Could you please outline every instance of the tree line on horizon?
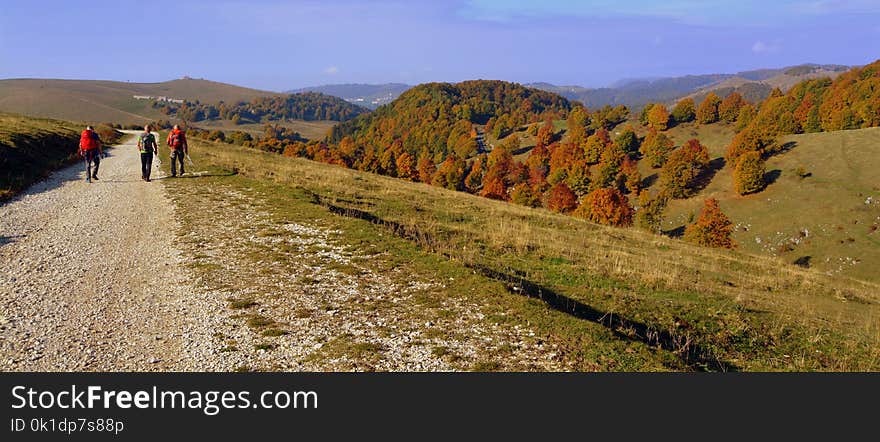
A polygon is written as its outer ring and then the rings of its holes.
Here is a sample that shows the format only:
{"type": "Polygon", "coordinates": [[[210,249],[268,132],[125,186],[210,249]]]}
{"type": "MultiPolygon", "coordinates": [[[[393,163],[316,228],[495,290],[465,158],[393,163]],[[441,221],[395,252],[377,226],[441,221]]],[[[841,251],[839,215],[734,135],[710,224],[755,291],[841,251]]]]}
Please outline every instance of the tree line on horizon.
{"type": "Polygon", "coordinates": [[[186,122],[196,122],[220,119],[229,120],[236,124],[247,123],[265,123],[282,120],[327,121],[346,121],[369,112],[367,109],[350,103],[340,98],[314,92],[304,92],[280,96],[258,97],[248,102],[229,104],[222,101],[216,104],[202,103],[198,100],[173,103],[162,101],[153,101],[152,107],[164,115],[186,122]]]}

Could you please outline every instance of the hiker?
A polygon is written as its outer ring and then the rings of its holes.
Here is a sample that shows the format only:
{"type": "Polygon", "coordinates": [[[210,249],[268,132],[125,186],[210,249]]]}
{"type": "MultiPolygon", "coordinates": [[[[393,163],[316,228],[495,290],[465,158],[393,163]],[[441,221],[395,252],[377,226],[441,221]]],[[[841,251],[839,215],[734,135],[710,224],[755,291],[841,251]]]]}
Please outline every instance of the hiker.
{"type": "Polygon", "coordinates": [[[149,182],[151,181],[150,176],[152,163],[154,154],[158,154],[158,148],[155,136],[151,131],[150,125],[146,125],[144,128],[144,132],[139,135],[137,145],[140,153],[141,161],[142,180],[149,182]]]}
{"type": "Polygon", "coordinates": [[[79,145],[79,152],[84,160],[86,168],[86,181],[90,183],[94,180],[98,180],[98,172],[100,161],[100,157],[103,156],[102,143],[98,135],[94,130],[92,126],[87,126],[85,130],[81,133],[81,137],[79,145]],[[94,162],[94,172],[92,172],[92,165],[94,162]]]}
{"type": "Polygon", "coordinates": [[[171,176],[173,177],[177,176],[176,169],[176,162],[179,161],[181,177],[185,173],[184,168],[184,158],[188,152],[188,147],[186,139],[185,132],[180,129],[179,125],[174,125],[172,130],[169,134],[167,140],[167,144],[170,148],[171,152],[171,176]]]}

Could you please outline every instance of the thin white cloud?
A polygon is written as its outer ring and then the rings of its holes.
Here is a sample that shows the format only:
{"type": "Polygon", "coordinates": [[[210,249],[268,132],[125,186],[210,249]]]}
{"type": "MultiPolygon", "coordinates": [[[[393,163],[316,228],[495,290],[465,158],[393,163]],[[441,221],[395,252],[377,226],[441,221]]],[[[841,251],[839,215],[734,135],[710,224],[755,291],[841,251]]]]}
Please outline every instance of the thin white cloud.
{"type": "Polygon", "coordinates": [[[760,54],[774,53],[779,51],[780,47],[779,43],[765,43],[764,41],[758,40],[753,44],[751,49],[753,53],[760,54]]]}
{"type": "Polygon", "coordinates": [[[339,68],[335,66],[331,66],[324,69],[324,73],[330,75],[334,75],[338,73],[339,72],[339,68]]]}

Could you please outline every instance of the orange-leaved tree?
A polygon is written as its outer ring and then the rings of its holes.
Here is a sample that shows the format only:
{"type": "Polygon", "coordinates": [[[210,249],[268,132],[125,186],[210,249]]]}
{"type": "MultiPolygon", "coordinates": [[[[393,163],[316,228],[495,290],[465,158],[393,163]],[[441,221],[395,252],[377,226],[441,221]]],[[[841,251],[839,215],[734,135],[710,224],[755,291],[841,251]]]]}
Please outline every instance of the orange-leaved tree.
{"type": "Polygon", "coordinates": [[[577,206],[577,197],[573,191],[564,183],[558,183],[552,187],[548,193],[546,205],[551,211],[565,213],[574,210],[577,206]]]}
{"type": "Polygon", "coordinates": [[[648,125],[653,128],[659,131],[665,131],[668,127],[670,115],[669,112],[665,106],[661,104],[655,104],[650,110],[648,114],[648,125]]]}
{"type": "Polygon", "coordinates": [[[694,100],[691,98],[684,98],[675,105],[671,113],[671,117],[675,124],[679,124],[689,122],[694,120],[696,116],[696,108],[694,100]]]}
{"type": "Polygon", "coordinates": [[[764,176],[766,172],[765,163],[760,153],[755,151],[751,151],[743,154],[738,158],[734,172],[734,182],[735,190],[741,195],[757,192],[762,190],[765,185],[765,181],[764,176]]]}
{"type": "Polygon", "coordinates": [[[695,139],[691,139],[684,145],[670,154],[660,173],[660,183],[663,189],[675,198],[684,198],[690,196],[694,190],[697,179],[709,164],[708,149],[695,139]]]}
{"type": "Polygon", "coordinates": [[[704,206],[699,215],[695,223],[690,225],[685,229],[684,238],[689,241],[702,246],[721,248],[735,248],[736,244],[731,237],[734,227],[733,223],[730,220],[720,209],[718,202],[715,198],[710,198],[705,201],[704,206]]]}
{"type": "Polygon", "coordinates": [[[665,164],[669,154],[674,148],[674,141],[664,133],[659,132],[652,128],[648,133],[640,148],[642,154],[653,168],[658,168],[665,164]]]}
{"type": "Polygon", "coordinates": [[[552,143],[555,136],[555,129],[553,126],[553,120],[546,120],[543,124],[538,130],[536,136],[536,146],[540,147],[544,147],[548,146],[552,143]]]}
{"type": "Polygon", "coordinates": [[[738,92],[731,92],[718,106],[718,115],[720,119],[726,122],[734,122],[738,117],[741,109],[747,102],[738,92]]]}
{"type": "Polygon", "coordinates": [[[396,161],[397,177],[409,180],[414,180],[418,178],[418,172],[416,169],[415,160],[409,153],[404,151],[401,155],[397,157],[396,161]]]}
{"type": "Polygon", "coordinates": [[[696,117],[698,122],[702,124],[707,124],[717,122],[719,118],[718,112],[718,108],[722,100],[714,93],[710,92],[701,103],[697,111],[696,117]]]}
{"type": "Polygon", "coordinates": [[[581,205],[574,211],[574,215],[602,224],[616,226],[628,226],[632,224],[633,210],[629,203],[628,198],[617,189],[611,188],[601,188],[595,190],[587,195],[581,205]]]}
{"type": "Polygon", "coordinates": [[[428,152],[424,151],[420,156],[417,165],[418,178],[420,182],[426,183],[430,184],[433,176],[436,170],[436,167],[428,152]]]}

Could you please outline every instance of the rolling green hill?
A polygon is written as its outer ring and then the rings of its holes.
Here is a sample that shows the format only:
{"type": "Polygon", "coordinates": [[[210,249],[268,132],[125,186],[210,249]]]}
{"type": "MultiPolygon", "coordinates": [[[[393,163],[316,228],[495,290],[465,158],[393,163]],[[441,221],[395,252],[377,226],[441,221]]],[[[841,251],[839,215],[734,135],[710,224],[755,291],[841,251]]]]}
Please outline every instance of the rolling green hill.
{"type": "Polygon", "coordinates": [[[132,97],[138,95],[213,102],[224,101],[230,103],[249,101],[258,97],[281,95],[277,93],[257,90],[206,80],[184,78],[160,83],[133,83],[113,81],[42,79],[14,79],[0,80],[0,111],[73,121],[110,122],[130,124],[142,123],[158,119],[163,116],[151,106],[151,100],[138,100],[132,97]]]}

